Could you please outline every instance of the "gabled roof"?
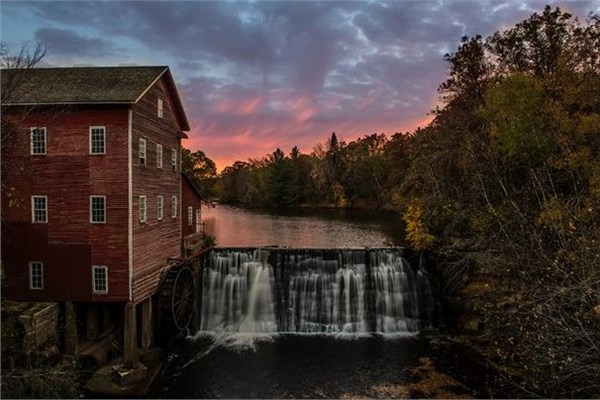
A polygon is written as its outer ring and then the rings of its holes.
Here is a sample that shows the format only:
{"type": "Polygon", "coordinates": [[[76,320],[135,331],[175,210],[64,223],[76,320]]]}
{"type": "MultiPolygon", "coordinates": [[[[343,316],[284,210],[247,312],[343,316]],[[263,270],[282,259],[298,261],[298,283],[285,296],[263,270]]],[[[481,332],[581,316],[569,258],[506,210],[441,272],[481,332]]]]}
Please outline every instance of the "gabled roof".
{"type": "Polygon", "coordinates": [[[187,182],[192,189],[195,194],[203,201],[205,200],[203,195],[200,192],[192,180],[185,172],[181,172],[181,176],[185,179],[182,179],[187,182]]]}
{"type": "Polygon", "coordinates": [[[167,66],[132,66],[130,67],[84,67],[62,68],[35,68],[23,70],[17,69],[2,69],[0,73],[2,86],[6,85],[16,74],[20,74],[19,79],[19,85],[6,101],[4,105],[46,105],[69,104],[136,104],[150,87],[164,75],[166,79],[166,83],[172,97],[178,119],[182,130],[189,130],[189,125],[171,73],[167,66]]]}

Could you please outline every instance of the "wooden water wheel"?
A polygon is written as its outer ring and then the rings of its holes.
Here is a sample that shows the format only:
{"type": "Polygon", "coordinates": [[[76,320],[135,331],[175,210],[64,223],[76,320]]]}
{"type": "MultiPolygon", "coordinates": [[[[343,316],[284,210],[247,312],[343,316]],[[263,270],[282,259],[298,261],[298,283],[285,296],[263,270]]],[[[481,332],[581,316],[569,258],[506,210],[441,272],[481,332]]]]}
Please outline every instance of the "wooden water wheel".
{"type": "Polygon", "coordinates": [[[192,272],[188,266],[178,266],[170,269],[167,273],[161,287],[160,296],[160,302],[161,316],[162,320],[178,331],[183,331],[187,329],[192,319],[194,306],[194,278],[192,272]]]}

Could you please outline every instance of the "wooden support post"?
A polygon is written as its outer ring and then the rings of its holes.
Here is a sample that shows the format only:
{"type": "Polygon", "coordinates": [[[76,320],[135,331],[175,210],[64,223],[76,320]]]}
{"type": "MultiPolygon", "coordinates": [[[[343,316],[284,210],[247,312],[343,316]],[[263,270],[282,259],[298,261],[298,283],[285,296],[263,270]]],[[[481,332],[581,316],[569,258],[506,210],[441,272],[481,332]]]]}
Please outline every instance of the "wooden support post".
{"type": "Polygon", "coordinates": [[[97,305],[91,304],[86,307],[86,338],[89,340],[96,340],[100,334],[99,319],[97,305]]]}
{"type": "Polygon", "coordinates": [[[142,349],[148,349],[152,346],[153,342],[153,326],[152,303],[152,298],[150,297],[142,303],[142,319],[141,321],[142,325],[141,330],[142,328],[141,345],[142,349]]]}
{"type": "Polygon", "coordinates": [[[75,306],[70,300],[65,303],[65,325],[64,338],[65,354],[72,356],[77,356],[78,350],[78,344],[77,319],[77,315],[76,311],[75,306]]]}
{"type": "Polygon", "coordinates": [[[136,305],[133,303],[127,303],[125,307],[124,320],[124,363],[126,367],[131,368],[137,365],[138,357],[137,335],[136,314],[136,305]]]}
{"type": "Polygon", "coordinates": [[[111,306],[107,304],[103,304],[102,307],[102,332],[104,333],[113,328],[114,323],[114,319],[112,313],[111,306]]]}

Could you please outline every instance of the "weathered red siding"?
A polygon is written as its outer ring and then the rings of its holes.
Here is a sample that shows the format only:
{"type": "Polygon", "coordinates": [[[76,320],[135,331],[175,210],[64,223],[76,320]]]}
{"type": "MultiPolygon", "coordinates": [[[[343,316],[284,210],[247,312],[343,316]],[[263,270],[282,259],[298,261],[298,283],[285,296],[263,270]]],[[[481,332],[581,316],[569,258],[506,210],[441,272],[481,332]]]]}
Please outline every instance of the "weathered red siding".
{"type": "Polygon", "coordinates": [[[133,135],[132,139],[133,159],[133,191],[132,195],[133,215],[133,300],[137,302],[142,300],[155,292],[158,284],[161,270],[168,265],[168,258],[178,258],[180,254],[180,228],[181,208],[178,203],[176,218],[171,217],[171,196],[176,196],[179,204],[181,198],[180,187],[180,140],[178,136],[180,130],[163,79],[154,85],[133,108],[133,135]],[[141,195],[147,196],[147,223],[140,223],[138,200],[141,195]],[[147,142],[147,165],[139,165],[139,140],[142,136],[147,142]],[[156,212],[157,198],[161,194],[164,199],[164,215],[162,220],[158,220],[156,212]],[[156,157],[156,143],[163,145],[163,169],[157,168],[156,157]],[[164,118],[159,118],[157,114],[158,97],[164,100],[164,118]],[[171,149],[177,149],[177,168],[174,172],[171,167],[171,149]]]}
{"type": "Polygon", "coordinates": [[[186,178],[182,176],[181,182],[182,190],[182,215],[181,222],[182,236],[185,237],[196,232],[196,210],[201,210],[201,198],[186,178]],[[188,212],[188,207],[192,206],[192,224],[189,223],[188,212]]]}
{"type": "Polygon", "coordinates": [[[127,165],[128,109],[123,106],[84,106],[65,109],[55,115],[38,112],[31,114],[21,125],[18,137],[11,145],[2,149],[3,165],[19,166],[3,170],[2,213],[3,231],[2,240],[2,257],[8,286],[6,296],[16,300],[41,301],[123,301],[129,299],[127,233],[128,209],[127,182],[127,165]],[[29,127],[45,126],[47,130],[47,155],[30,156],[29,127]],[[107,223],[91,225],[89,215],[89,195],[106,195],[107,223]],[[89,155],[89,126],[106,126],[106,155],[89,155]],[[48,199],[48,224],[35,224],[31,223],[31,195],[46,195],[48,199]],[[106,265],[108,269],[108,294],[92,294],[91,265],[106,265]],[[30,261],[44,261],[44,290],[29,290],[28,265],[30,261]]]}
{"type": "Polygon", "coordinates": [[[22,138],[2,148],[3,166],[13,163],[17,168],[3,169],[2,196],[2,259],[8,285],[6,296],[15,300],[38,301],[141,301],[156,291],[161,272],[169,263],[168,259],[180,257],[181,235],[181,218],[185,210],[181,207],[180,144],[179,133],[186,123],[176,118],[166,76],[156,82],[135,105],[118,105],[69,107],[58,113],[44,113],[44,108],[38,108],[22,123],[18,136],[22,138]],[[89,126],[106,126],[106,155],[89,155],[89,126]],[[30,156],[30,127],[43,126],[47,128],[47,155],[30,156]],[[90,224],[89,199],[92,194],[106,196],[107,222],[103,224],[90,224]],[[31,223],[31,195],[45,195],[48,199],[48,224],[31,223]],[[108,266],[108,294],[92,294],[92,265],[108,266]],[[29,261],[42,261],[44,265],[44,288],[40,290],[29,289],[29,261]],[[147,165],[139,165],[138,145],[140,136],[147,140],[147,165]],[[140,224],[138,202],[140,195],[147,196],[147,221],[140,224]],[[159,194],[164,197],[164,215],[162,220],[157,220],[156,205],[159,194]],[[163,169],[157,169],[156,143],[163,145],[163,169]],[[177,217],[171,217],[171,196],[177,196],[177,217]],[[164,116],[160,119],[157,114],[158,97],[164,101],[164,116]],[[173,171],[171,165],[171,148],[177,151],[177,169],[173,171]]]}

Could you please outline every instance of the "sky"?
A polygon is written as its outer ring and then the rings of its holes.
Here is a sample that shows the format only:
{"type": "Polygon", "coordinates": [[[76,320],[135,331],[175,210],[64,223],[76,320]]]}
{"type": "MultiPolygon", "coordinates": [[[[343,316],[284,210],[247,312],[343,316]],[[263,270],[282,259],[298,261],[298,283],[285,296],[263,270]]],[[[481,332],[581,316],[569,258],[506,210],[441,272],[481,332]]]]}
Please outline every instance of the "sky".
{"type": "MultiPolygon", "coordinates": [[[[541,1],[361,1],[294,2],[290,1],[202,1],[132,1],[72,2],[44,1],[4,1],[0,2],[1,40],[17,50],[24,41],[44,43],[47,53],[42,65],[50,66],[168,65],[176,81],[192,129],[183,145],[194,151],[200,149],[216,162],[219,170],[237,160],[262,157],[279,147],[287,153],[294,145],[307,154],[334,131],[340,139],[348,141],[367,134],[405,132],[427,124],[432,117],[427,113],[438,103],[437,86],[445,80],[447,68],[442,55],[455,51],[462,35],[486,35],[511,26],[535,12],[541,12],[547,2],[541,1]]],[[[549,2],[583,19],[591,12],[600,13],[600,0],[549,2]]]]}

